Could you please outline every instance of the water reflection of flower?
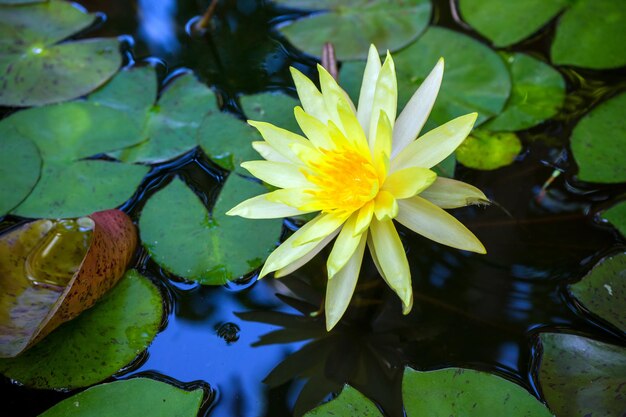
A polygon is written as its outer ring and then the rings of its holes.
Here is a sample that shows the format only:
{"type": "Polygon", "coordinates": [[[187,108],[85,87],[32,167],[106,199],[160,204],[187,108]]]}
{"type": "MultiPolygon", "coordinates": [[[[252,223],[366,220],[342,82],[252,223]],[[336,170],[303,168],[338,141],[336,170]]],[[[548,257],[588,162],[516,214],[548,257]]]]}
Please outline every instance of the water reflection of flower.
{"type": "Polygon", "coordinates": [[[443,60],[439,61],[396,120],[397,86],[394,63],[389,53],[382,65],[377,50],[372,45],[364,74],[357,110],[347,95],[325,69],[319,66],[321,93],[312,82],[293,68],[292,74],[303,108],[295,107],[295,116],[306,138],[267,123],[250,122],[262,135],[265,141],[255,142],[253,147],[267,160],[245,162],[242,166],[262,180],[281,189],[245,201],[227,213],[250,218],[278,218],[314,212],[321,212],[290,237],[269,256],[259,276],[275,271],[277,277],[289,274],[309,261],[337,236],[327,262],[328,280],[325,303],[327,330],[333,328],[345,312],[355,289],[366,244],[382,277],[402,300],[405,314],[412,308],[413,298],[409,265],[393,220],[430,239],[449,246],[481,253],[485,252],[483,245],[469,230],[443,209],[463,206],[487,199],[481,191],[463,182],[439,177],[430,169],[448,156],[466,138],[476,119],[475,113],[459,117],[417,138],[434,104],[443,76],[443,60]]]}

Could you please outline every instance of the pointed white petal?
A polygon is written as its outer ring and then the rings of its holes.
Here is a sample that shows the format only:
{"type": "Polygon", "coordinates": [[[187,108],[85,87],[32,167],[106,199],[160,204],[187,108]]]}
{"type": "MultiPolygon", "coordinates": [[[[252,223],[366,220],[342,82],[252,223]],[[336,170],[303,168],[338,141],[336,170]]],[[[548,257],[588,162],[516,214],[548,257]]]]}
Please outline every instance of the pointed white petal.
{"type": "Polygon", "coordinates": [[[248,161],[241,164],[241,167],[249,171],[252,175],[265,182],[276,187],[283,188],[310,188],[315,187],[305,177],[299,167],[291,163],[287,163],[264,161],[248,161]]]}
{"type": "Polygon", "coordinates": [[[260,133],[268,144],[270,144],[276,152],[280,153],[283,157],[294,163],[300,164],[301,160],[290,150],[290,145],[296,143],[306,147],[313,148],[312,144],[305,138],[289,131],[275,126],[269,123],[256,121],[248,120],[248,124],[256,128],[260,133]]]}
{"type": "Polygon", "coordinates": [[[355,233],[355,226],[359,213],[355,212],[348,219],[340,232],[327,261],[327,268],[329,280],[333,278],[346,264],[349,261],[361,240],[361,235],[355,233]]]}
{"type": "Polygon", "coordinates": [[[322,122],[326,123],[330,118],[326,109],[325,103],[321,93],[310,79],[293,67],[290,67],[290,69],[299,98],[305,111],[309,114],[322,122]]]}
{"type": "Polygon", "coordinates": [[[448,178],[438,177],[432,185],[420,193],[419,196],[442,208],[448,209],[461,207],[473,204],[488,204],[489,200],[480,189],[466,183],[448,178]]]}
{"type": "Polygon", "coordinates": [[[330,241],[336,237],[339,232],[339,228],[335,231],[322,240],[316,244],[312,250],[305,255],[296,260],[290,264],[276,271],[274,276],[277,278],[280,278],[292,273],[307,263],[317,255],[322,249],[328,245],[330,241]]]}
{"type": "Polygon", "coordinates": [[[283,156],[283,154],[279,152],[271,146],[268,142],[264,141],[255,141],[251,143],[253,147],[266,161],[289,163],[293,161],[283,156]]]}
{"type": "Polygon", "coordinates": [[[376,84],[381,68],[381,61],[377,50],[372,43],[369,50],[367,62],[364,72],[359,97],[357,115],[358,120],[361,125],[364,132],[368,135],[369,133],[370,122],[376,84]]]}
{"type": "Polygon", "coordinates": [[[373,149],[373,140],[376,136],[376,132],[379,123],[378,121],[381,110],[386,114],[393,128],[396,116],[397,104],[397,83],[394,63],[392,58],[388,51],[385,61],[382,66],[379,75],[376,85],[371,113],[371,119],[369,125],[369,130],[368,139],[370,144],[370,148],[373,149]]]}
{"type": "Polygon", "coordinates": [[[280,218],[306,214],[307,212],[298,209],[284,204],[271,201],[266,198],[272,193],[267,193],[249,199],[244,201],[233,208],[226,213],[228,215],[234,215],[246,218],[255,219],[265,219],[280,218]]]}

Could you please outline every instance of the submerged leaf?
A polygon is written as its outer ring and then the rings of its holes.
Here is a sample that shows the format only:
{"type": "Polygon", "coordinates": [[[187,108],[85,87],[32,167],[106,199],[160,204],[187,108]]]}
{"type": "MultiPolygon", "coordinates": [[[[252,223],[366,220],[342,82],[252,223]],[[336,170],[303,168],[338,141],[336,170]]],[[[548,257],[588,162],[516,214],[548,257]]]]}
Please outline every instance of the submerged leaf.
{"type": "Polygon", "coordinates": [[[621,253],[614,256],[608,257],[599,262],[582,280],[574,284],[570,287],[572,293],[585,307],[598,316],[614,325],[622,331],[626,333],[626,253],[621,253]]]}
{"type": "Polygon", "coordinates": [[[157,263],[169,271],[183,278],[200,282],[201,284],[220,285],[249,273],[259,267],[278,241],[282,227],[282,220],[250,220],[237,217],[228,216],[224,213],[243,199],[260,194],[267,190],[259,184],[244,179],[233,173],[225,182],[210,216],[206,208],[195,194],[183,183],[177,179],[153,196],[145,205],[139,222],[142,242],[157,263]]]}
{"type": "Polygon", "coordinates": [[[119,280],[132,256],[136,245],[136,231],[129,217],[117,209],[92,214],[89,218],[75,221],[61,221],[39,220],[16,228],[0,237],[0,285],[3,289],[0,293],[0,357],[13,357],[39,341],[62,323],[72,319],[91,306],[119,280]]]}
{"type": "Polygon", "coordinates": [[[89,39],[57,44],[69,36],[90,26],[96,20],[96,15],[85,13],[67,1],[51,0],[47,2],[15,6],[0,6],[0,36],[2,40],[0,47],[0,105],[11,106],[31,106],[58,102],[78,97],[88,93],[109,79],[120,67],[122,60],[117,39],[89,39]]]}
{"type": "Polygon", "coordinates": [[[521,142],[515,133],[503,132],[498,133],[479,129],[472,132],[456,150],[457,161],[468,167],[481,170],[493,170],[512,164],[522,149],[521,142]]]}
{"type": "Polygon", "coordinates": [[[607,344],[576,335],[545,333],[540,336],[543,353],[539,370],[539,383],[550,408],[559,416],[580,416],[609,417],[622,415],[624,411],[624,398],[626,394],[626,348],[607,344]]]}
{"type": "Polygon", "coordinates": [[[338,60],[363,59],[367,57],[367,52],[370,44],[375,44],[381,50],[395,51],[405,46],[418,37],[426,28],[430,19],[432,6],[429,0],[376,0],[372,1],[356,0],[346,0],[339,2],[328,0],[315,1],[307,0],[273,0],[279,5],[291,8],[307,9],[314,12],[310,15],[296,20],[278,28],[296,47],[313,56],[320,56],[325,43],[332,41],[338,60]]]}

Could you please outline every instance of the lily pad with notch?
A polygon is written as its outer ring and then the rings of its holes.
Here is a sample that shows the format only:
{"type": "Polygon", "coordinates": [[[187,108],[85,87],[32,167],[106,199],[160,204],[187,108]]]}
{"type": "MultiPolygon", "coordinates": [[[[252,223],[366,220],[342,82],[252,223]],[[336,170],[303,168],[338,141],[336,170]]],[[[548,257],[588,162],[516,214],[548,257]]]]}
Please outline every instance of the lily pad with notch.
{"type": "Polygon", "coordinates": [[[167,270],[185,279],[209,285],[220,285],[249,273],[260,267],[280,238],[282,227],[282,221],[277,219],[263,220],[252,220],[224,215],[228,210],[244,200],[267,191],[263,186],[232,173],[225,182],[210,215],[203,202],[181,181],[176,179],[149,199],[142,212],[139,222],[142,242],[157,263],[167,270]]]}
{"type": "Polygon", "coordinates": [[[430,0],[350,0],[339,2],[329,0],[274,0],[275,4],[291,8],[309,10],[311,14],[288,23],[279,27],[280,32],[296,47],[313,56],[319,56],[325,43],[332,41],[338,60],[352,60],[366,58],[370,44],[376,44],[380,50],[396,51],[407,45],[418,37],[426,28],[430,20],[432,7],[430,0]]]}
{"type": "Polygon", "coordinates": [[[95,22],[97,15],[85,13],[70,2],[54,0],[44,2],[15,5],[0,5],[0,87],[0,105],[11,106],[33,106],[66,101],[86,94],[103,84],[116,73],[122,62],[118,39],[85,39],[59,43],[70,36],[87,28],[95,22]]]}

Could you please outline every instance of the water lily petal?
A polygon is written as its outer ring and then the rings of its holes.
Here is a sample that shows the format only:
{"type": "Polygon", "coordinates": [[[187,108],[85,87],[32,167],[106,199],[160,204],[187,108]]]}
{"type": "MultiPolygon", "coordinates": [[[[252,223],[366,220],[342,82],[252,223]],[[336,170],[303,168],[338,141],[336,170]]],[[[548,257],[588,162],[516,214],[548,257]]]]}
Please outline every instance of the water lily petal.
{"type": "Polygon", "coordinates": [[[252,141],[252,147],[266,160],[276,162],[291,163],[289,162],[294,162],[284,156],[274,148],[266,141],[252,141]]]}
{"type": "Polygon", "coordinates": [[[323,248],[327,246],[330,241],[336,237],[340,230],[338,229],[315,245],[313,249],[303,256],[286,266],[282,268],[277,270],[274,275],[276,278],[280,278],[292,273],[307,263],[317,255],[323,248]]]}
{"type": "MultiPolygon", "coordinates": [[[[315,218],[304,225],[277,248],[273,251],[267,259],[259,275],[259,279],[271,272],[279,270],[284,268],[308,254],[313,250],[318,248],[319,241],[315,241],[294,247],[293,242],[298,239],[301,235],[306,233],[317,224],[317,222],[324,215],[320,214],[315,218]]],[[[336,230],[331,232],[328,236],[338,233],[339,226],[336,230]]]]}
{"type": "Polygon", "coordinates": [[[293,143],[297,143],[303,146],[308,146],[312,147],[311,143],[305,138],[289,131],[275,126],[269,123],[257,121],[248,120],[248,124],[249,124],[257,129],[268,144],[269,143],[274,149],[274,150],[290,161],[297,163],[301,163],[298,157],[290,149],[289,145],[293,143]]]}
{"type": "Polygon", "coordinates": [[[361,267],[366,241],[366,233],[360,236],[358,244],[352,255],[343,268],[328,282],[327,286],[325,303],[326,319],[326,328],[328,332],[337,324],[345,312],[349,304],[355,289],[361,267]]]}
{"type": "Polygon", "coordinates": [[[382,189],[389,192],[397,199],[403,199],[412,197],[426,189],[435,181],[437,177],[436,173],[427,168],[412,167],[399,170],[393,173],[386,179],[382,189]]]}
{"type": "Polygon", "coordinates": [[[392,220],[379,221],[373,218],[370,228],[373,248],[380,268],[384,273],[384,277],[389,286],[395,291],[402,301],[404,305],[410,305],[412,298],[412,291],[410,271],[404,248],[396,230],[392,220]]]}
{"type": "Polygon", "coordinates": [[[448,209],[461,207],[473,204],[484,204],[490,202],[481,190],[469,184],[459,181],[442,177],[438,177],[432,185],[420,193],[420,197],[424,198],[439,207],[448,209]]]}
{"type": "Polygon", "coordinates": [[[338,114],[344,129],[346,136],[351,144],[363,155],[369,156],[370,155],[368,142],[364,132],[356,116],[352,110],[344,104],[338,104],[338,114]]]}
{"type": "Polygon", "coordinates": [[[298,208],[300,211],[308,213],[312,211],[317,211],[316,205],[317,201],[311,193],[304,189],[300,188],[286,188],[273,191],[273,192],[265,194],[267,200],[272,202],[284,204],[293,207],[298,208]]]}
{"type": "Polygon", "coordinates": [[[386,178],[389,167],[389,159],[391,150],[392,136],[392,126],[391,122],[384,111],[381,110],[378,119],[378,125],[374,138],[370,140],[372,152],[372,160],[376,169],[379,181],[384,182],[386,178]]]}
{"type": "Polygon", "coordinates": [[[385,113],[389,120],[392,127],[395,120],[397,107],[397,83],[394,63],[392,58],[388,51],[385,61],[382,65],[376,85],[371,113],[371,120],[369,126],[369,133],[368,137],[370,142],[370,148],[373,148],[373,140],[376,136],[376,130],[379,125],[379,117],[381,110],[385,113]]]}
{"type": "Polygon", "coordinates": [[[374,213],[375,203],[374,201],[369,201],[358,211],[358,215],[355,224],[354,235],[358,235],[364,232],[369,226],[374,213]]]}
{"type": "Polygon", "coordinates": [[[303,132],[313,145],[319,149],[333,149],[335,145],[331,138],[329,130],[327,126],[319,120],[304,111],[301,107],[298,106],[294,108],[294,114],[297,122],[303,132]]]}
{"type": "Polygon", "coordinates": [[[374,213],[377,219],[381,221],[395,218],[398,213],[399,208],[398,203],[395,197],[391,193],[387,191],[381,190],[378,194],[375,199],[375,204],[374,213]]]}
{"type": "Polygon", "coordinates": [[[330,119],[326,107],[324,100],[320,92],[311,80],[295,68],[290,67],[290,69],[299,98],[305,111],[312,116],[325,123],[330,119]]]}
{"type": "Polygon", "coordinates": [[[240,166],[249,171],[252,175],[269,184],[281,188],[295,188],[300,187],[313,188],[314,186],[305,177],[302,172],[300,167],[290,163],[286,163],[266,161],[248,161],[241,164],[240,166]]]}
{"type": "Polygon", "coordinates": [[[357,115],[358,120],[362,127],[362,128],[366,135],[369,135],[369,131],[376,84],[381,68],[381,61],[376,47],[372,44],[369,49],[367,63],[365,68],[360,91],[358,104],[357,115]]]}
{"type": "Polygon", "coordinates": [[[266,193],[246,200],[236,206],[227,212],[226,215],[237,216],[253,219],[266,219],[287,217],[299,215],[308,213],[285,204],[271,201],[267,198],[270,193],[266,193]]]}
{"type": "Polygon", "coordinates": [[[461,223],[451,215],[440,208],[419,196],[397,201],[400,209],[396,220],[413,231],[439,243],[460,249],[466,250],[483,254],[487,251],[475,235],[471,232],[461,223]]]}
{"type": "Polygon", "coordinates": [[[355,211],[346,222],[339,234],[327,261],[328,278],[331,279],[345,266],[352,256],[357,248],[362,236],[359,234],[355,234],[355,226],[359,213],[355,211]]]}
{"type": "Polygon", "coordinates": [[[416,139],[427,120],[434,104],[439,91],[443,76],[444,68],[444,61],[441,57],[436,65],[408,102],[396,121],[394,131],[392,157],[394,157],[408,145],[416,139]]]}
{"type": "Polygon", "coordinates": [[[298,237],[294,239],[292,245],[297,246],[303,245],[312,242],[318,241],[327,236],[342,225],[350,215],[343,212],[337,213],[323,213],[318,216],[315,224],[302,233],[299,233],[298,237]]]}
{"type": "Polygon", "coordinates": [[[325,68],[318,64],[319,79],[323,97],[329,117],[345,134],[348,133],[344,130],[337,110],[340,105],[344,105],[351,109],[352,113],[356,113],[355,107],[348,95],[337,83],[335,79],[331,76],[325,68]]]}
{"type": "Polygon", "coordinates": [[[455,150],[460,145],[470,132],[477,117],[477,113],[471,113],[452,120],[430,131],[407,146],[394,158],[391,161],[390,171],[393,172],[404,168],[413,167],[418,167],[431,168],[443,160],[455,150]]]}

